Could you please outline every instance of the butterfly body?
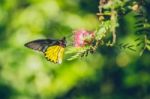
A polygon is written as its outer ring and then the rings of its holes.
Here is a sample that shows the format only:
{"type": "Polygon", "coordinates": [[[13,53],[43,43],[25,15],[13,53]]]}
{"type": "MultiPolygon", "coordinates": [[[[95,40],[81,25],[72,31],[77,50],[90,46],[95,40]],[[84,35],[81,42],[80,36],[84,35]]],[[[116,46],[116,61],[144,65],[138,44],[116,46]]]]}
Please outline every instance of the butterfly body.
{"type": "Polygon", "coordinates": [[[66,47],[66,43],[65,36],[64,38],[60,40],[46,39],[41,39],[32,41],[25,44],[25,46],[34,50],[37,50],[43,52],[47,60],[48,60],[54,63],[59,63],[59,65],[62,61],[63,56],[64,52],[64,48],[66,47]]]}

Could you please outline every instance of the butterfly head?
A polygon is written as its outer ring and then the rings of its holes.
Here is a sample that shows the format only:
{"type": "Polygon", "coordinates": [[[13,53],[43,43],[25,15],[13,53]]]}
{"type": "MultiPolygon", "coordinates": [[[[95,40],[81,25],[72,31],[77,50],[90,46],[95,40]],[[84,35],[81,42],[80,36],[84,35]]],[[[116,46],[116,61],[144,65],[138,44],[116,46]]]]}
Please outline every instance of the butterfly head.
{"type": "Polygon", "coordinates": [[[59,45],[63,47],[66,47],[66,38],[64,36],[62,39],[58,41],[59,45]]]}

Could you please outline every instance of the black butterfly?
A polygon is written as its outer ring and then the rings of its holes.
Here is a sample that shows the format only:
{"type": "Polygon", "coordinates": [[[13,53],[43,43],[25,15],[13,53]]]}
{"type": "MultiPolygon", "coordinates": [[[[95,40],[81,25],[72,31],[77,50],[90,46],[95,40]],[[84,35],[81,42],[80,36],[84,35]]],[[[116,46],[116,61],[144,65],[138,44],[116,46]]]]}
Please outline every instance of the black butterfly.
{"type": "Polygon", "coordinates": [[[48,60],[54,63],[58,63],[61,64],[62,62],[63,55],[64,53],[64,49],[66,46],[66,41],[65,37],[60,40],[46,39],[41,39],[32,41],[25,44],[26,47],[36,50],[43,52],[45,56],[47,59],[48,60]]]}

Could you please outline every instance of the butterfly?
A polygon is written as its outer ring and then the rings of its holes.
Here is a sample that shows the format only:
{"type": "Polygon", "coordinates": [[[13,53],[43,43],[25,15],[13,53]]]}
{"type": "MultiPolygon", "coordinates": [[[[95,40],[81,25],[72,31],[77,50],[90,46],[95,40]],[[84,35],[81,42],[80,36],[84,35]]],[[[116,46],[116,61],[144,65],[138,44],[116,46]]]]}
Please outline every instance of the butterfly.
{"type": "Polygon", "coordinates": [[[65,37],[60,40],[52,39],[40,39],[32,41],[29,42],[25,44],[25,46],[34,50],[36,50],[44,53],[45,58],[50,61],[54,63],[62,64],[60,63],[62,63],[63,53],[64,55],[64,50],[66,46],[66,39],[65,37]]]}

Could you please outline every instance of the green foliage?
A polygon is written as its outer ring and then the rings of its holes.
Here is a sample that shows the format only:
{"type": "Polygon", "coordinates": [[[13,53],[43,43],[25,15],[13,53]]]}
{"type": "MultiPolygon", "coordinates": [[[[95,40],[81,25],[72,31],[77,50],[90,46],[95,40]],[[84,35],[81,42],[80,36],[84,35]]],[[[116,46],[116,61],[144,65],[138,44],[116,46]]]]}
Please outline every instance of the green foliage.
{"type": "MultiPolygon", "coordinates": [[[[75,59],[86,53],[89,53],[89,49],[90,50],[93,52],[97,49],[99,45],[102,46],[102,45],[111,46],[119,46],[119,48],[124,49],[129,49],[133,51],[135,51],[139,49],[138,47],[141,46],[140,56],[141,55],[142,55],[145,49],[149,50],[149,33],[150,31],[149,26],[149,21],[147,18],[147,13],[149,13],[145,11],[144,5],[146,2],[147,1],[140,2],[142,1],[131,1],[125,0],[121,1],[115,0],[114,1],[108,0],[101,0],[99,4],[99,13],[97,14],[99,18],[99,22],[100,21],[98,29],[94,31],[95,35],[95,39],[91,45],[89,45],[89,48],[83,48],[79,50],[76,50],[76,54],[69,59],[70,60],[75,59]],[[117,27],[118,29],[120,24],[119,19],[125,15],[132,12],[136,13],[137,14],[133,17],[137,20],[136,21],[133,27],[135,27],[135,33],[139,35],[141,35],[137,38],[141,38],[136,40],[137,44],[132,44],[127,42],[123,43],[115,44],[116,42],[118,32],[117,29],[117,27]],[[99,43],[99,44],[95,46],[93,43],[96,43],[94,42],[99,43]],[[112,37],[112,40],[110,40],[110,37],[112,37]],[[142,35],[144,36],[142,38],[141,34],[142,35]],[[127,11],[128,9],[128,13],[127,11]]],[[[73,51],[73,48],[72,49],[73,51]]]]}
{"type": "Polygon", "coordinates": [[[150,69],[150,63],[149,59],[150,55],[149,51],[150,49],[149,27],[150,27],[149,21],[150,17],[149,8],[150,3],[149,0],[101,0],[99,5],[99,0],[79,0],[75,1],[71,0],[28,0],[24,1],[18,0],[0,0],[0,40],[1,38],[0,47],[0,98],[5,99],[122,99],[149,99],[150,97],[149,93],[150,83],[149,73],[150,69]],[[35,52],[24,47],[23,45],[31,40],[47,38],[61,38],[65,36],[67,39],[68,47],[66,47],[63,61],[61,65],[51,63],[44,58],[42,53],[35,52]],[[93,31],[95,35],[95,37],[90,44],[83,47],[77,48],[72,45],[73,41],[72,38],[73,34],[72,30],[83,29],[93,31]],[[114,48],[113,46],[117,46],[123,49],[133,50],[131,52],[114,48]],[[96,17],[96,13],[99,9],[98,18],[96,17]],[[139,9],[137,5],[141,6],[139,9]],[[138,55],[140,51],[141,56],[138,55]]]}
{"type": "Polygon", "coordinates": [[[146,49],[150,51],[149,47],[150,49],[150,44],[149,40],[150,42],[149,35],[150,37],[149,32],[150,32],[148,20],[146,15],[146,13],[145,11],[142,11],[145,9],[143,8],[144,9],[136,15],[135,16],[135,17],[137,20],[135,24],[136,32],[135,32],[138,36],[139,34],[139,38],[134,41],[137,41],[137,45],[135,46],[140,46],[141,48],[141,53],[140,54],[142,55],[144,51],[145,49],[146,51],[146,49]],[[144,13],[145,13],[144,15],[143,13],[144,13]]]}
{"type": "Polygon", "coordinates": [[[71,47],[73,48],[68,48],[68,51],[67,49],[66,54],[70,54],[71,57],[66,60],[69,60],[70,61],[78,58],[81,57],[87,56],[90,50],[90,47],[86,46],[88,47],[78,48],[71,47]],[[75,55],[72,55],[73,54],[75,55]]]}

